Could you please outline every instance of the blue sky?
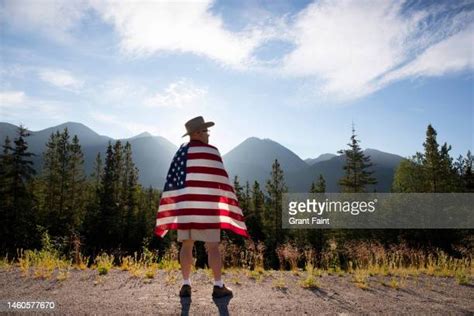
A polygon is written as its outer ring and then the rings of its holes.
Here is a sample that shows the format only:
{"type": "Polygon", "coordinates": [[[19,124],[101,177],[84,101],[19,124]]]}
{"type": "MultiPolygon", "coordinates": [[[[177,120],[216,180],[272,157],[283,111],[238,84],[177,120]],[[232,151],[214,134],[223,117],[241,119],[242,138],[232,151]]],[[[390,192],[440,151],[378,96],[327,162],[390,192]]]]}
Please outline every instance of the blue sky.
{"type": "Polygon", "coordinates": [[[454,157],[473,149],[474,97],[474,1],[186,1],[179,2],[78,0],[74,1],[0,0],[0,121],[25,125],[33,131],[70,121],[81,122],[101,134],[117,138],[131,137],[144,131],[163,136],[178,145],[183,142],[184,122],[198,114],[217,123],[211,130],[210,141],[225,153],[248,137],[270,138],[289,148],[304,159],[344,148],[349,139],[353,121],[363,148],[373,148],[406,156],[421,150],[427,125],[431,123],[438,132],[439,142],[452,144],[454,157]]]}

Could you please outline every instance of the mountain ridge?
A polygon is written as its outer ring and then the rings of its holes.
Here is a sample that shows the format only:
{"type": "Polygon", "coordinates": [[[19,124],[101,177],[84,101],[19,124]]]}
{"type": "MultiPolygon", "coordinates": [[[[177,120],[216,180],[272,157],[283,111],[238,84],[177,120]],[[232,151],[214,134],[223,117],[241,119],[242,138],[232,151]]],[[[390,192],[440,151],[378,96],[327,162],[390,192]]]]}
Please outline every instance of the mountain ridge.
{"type": "MultiPolygon", "coordinates": [[[[232,180],[237,175],[242,186],[247,182],[259,181],[263,189],[270,175],[273,162],[278,159],[290,192],[307,192],[312,182],[316,180],[322,173],[326,180],[328,192],[338,192],[337,179],[343,175],[344,156],[326,153],[308,161],[303,160],[295,153],[288,148],[269,138],[249,137],[233,148],[223,156],[224,164],[232,180]]],[[[170,162],[178,147],[164,137],[152,135],[146,131],[129,138],[116,139],[99,134],[82,123],[74,122],[66,122],[58,125],[37,131],[30,131],[31,135],[28,140],[30,150],[37,155],[33,160],[36,169],[40,171],[42,164],[42,153],[51,134],[57,131],[62,132],[67,126],[70,136],[78,135],[85,159],[84,167],[86,174],[91,174],[97,153],[101,153],[102,158],[104,158],[108,143],[119,140],[131,142],[134,162],[139,170],[139,180],[142,185],[162,188],[170,162]]],[[[368,148],[363,151],[371,157],[376,175],[380,182],[373,188],[381,193],[390,189],[396,167],[403,157],[372,148],[368,148]]],[[[16,135],[16,125],[8,123],[0,122],[0,135],[2,142],[7,134],[12,140],[16,135]]]]}

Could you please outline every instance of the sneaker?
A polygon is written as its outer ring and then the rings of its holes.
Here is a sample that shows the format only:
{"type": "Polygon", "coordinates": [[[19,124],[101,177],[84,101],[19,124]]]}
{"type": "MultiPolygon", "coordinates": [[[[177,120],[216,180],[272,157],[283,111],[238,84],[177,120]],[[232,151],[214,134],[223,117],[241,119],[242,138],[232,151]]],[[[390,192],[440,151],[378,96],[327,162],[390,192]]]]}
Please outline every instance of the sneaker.
{"type": "Polygon", "coordinates": [[[214,284],[212,296],[214,298],[220,298],[228,296],[232,296],[233,294],[232,290],[224,285],[222,286],[224,287],[220,287],[214,284]]]}
{"type": "Polygon", "coordinates": [[[183,284],[181,288],[179,294],[180,297],[191,297],[191,286],[187,284],[183,284]]]}

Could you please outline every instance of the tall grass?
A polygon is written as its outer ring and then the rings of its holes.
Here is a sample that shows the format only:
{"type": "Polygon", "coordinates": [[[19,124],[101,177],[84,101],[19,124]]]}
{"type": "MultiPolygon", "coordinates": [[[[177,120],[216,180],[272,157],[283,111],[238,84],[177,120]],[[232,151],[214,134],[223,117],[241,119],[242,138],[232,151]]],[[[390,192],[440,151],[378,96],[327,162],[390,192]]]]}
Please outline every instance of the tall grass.
{"type": "MultiPolygon", "coordinates": [[[[370,276],[388,276],[397,281],[397,288],[403,285],[403,280],[409,276],[417,277],[421,274],[438,277],[454,277],[458,283],[463,285],[470,284],[474,272],[473,255],[472,249],[460,246],[454,247],[461,256],[455,257],[438,248],[417,249],[409,247],[406,243],[402,243],[385,246],[376,241],[350,241],[342,244],[333,239],[326,242],[319,254],[311,247],[300,248],[294,243],[288,242],[278,246],[275,250],[281,270],[292,270],[295,274],[306,273],[306,283],[308,287],[318,286],[316,277],[326,274],[335,274],[342,276],[349,272],[354,283],[361,288],[366,288],[370,276]]],[[[0,260],[0,269],[7,269],[13,266],[18,266],[24,276],[47,279],[57,270],[59,280],[67,279],[71,268],[86,270],[91,257],[84,257],[80,252],[80,244],[76,243],[74,250],[69,256],[62,255],[52,241],[48,233],[44,232],[42,236],[42,250],[18,250],[16,260],[11,260],[6,256],[0,260]]],[[[179,247],[173,242],[160,259],[156,251],[150,250],[147,246],[148,242],[144,241],[141,251],[127,256],[114,256],[103,252],[94,259],[91,269],[97,269],[99,275],[105,275],[115,267],[123,271],[127,271],[134,277],[152,279],[159,269],[174,275],[180,268],[179,259],[179,247]]],[[[264,263],[266,247],[262,242],[256,243],[247,239],[242,246],[223,240],[220,245],[224,269],[245,269],[250,277],[260,281],[265,276],[264,263]]]]}
{"type": "MultiPolygon", "coordinates": [[[[52,276],[54,271],[57,269],[59,274],[63,273],[64,271],[68,271],[72,264],[72,261],[67,259],[65,256],[60,255],[59,251],[53,247],[49,234],[43,231],[41,243],[42,245],[42,250],[27,250],[19,249],[17,253],[18,264],[24,276],[28,276],[32,273],[33,277],[37,278],[48,279],[52,276]]],[[[64,275],[60,278],[64,279],[64,275]]]]}

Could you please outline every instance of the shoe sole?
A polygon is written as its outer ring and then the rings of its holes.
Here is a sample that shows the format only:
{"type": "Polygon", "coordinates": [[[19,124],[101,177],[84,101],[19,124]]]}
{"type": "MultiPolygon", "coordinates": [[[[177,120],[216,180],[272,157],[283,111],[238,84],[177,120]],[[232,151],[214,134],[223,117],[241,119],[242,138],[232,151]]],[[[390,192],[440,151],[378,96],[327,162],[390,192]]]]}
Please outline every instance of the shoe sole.
{"type": "Polygon", "coordinates": [[[231,297],[234,295],[232,294],[225,294],[227,295],[223,295],[215,296],[217,295],[212,295],[213,298],[220,298],[227,297],[231,297]]]}

